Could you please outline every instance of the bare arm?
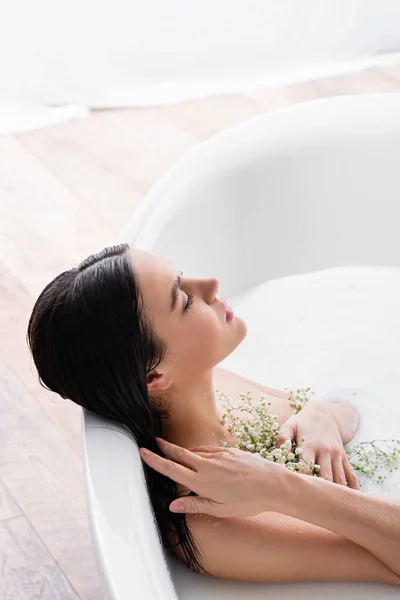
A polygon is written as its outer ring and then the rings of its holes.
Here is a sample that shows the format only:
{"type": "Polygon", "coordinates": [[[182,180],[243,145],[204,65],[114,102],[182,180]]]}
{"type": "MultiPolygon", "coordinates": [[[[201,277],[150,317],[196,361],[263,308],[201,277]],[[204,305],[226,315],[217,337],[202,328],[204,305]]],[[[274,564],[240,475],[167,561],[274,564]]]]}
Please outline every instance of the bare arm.
{"type": "MultiPolygon", "coordinates": [[[[321,479],[287,471],[279,478],[279,503],[271,501],[271,479],[260,469],[252,483],[247,484],[253,495],[259,502],[259,517],[247,517],[248,535],[262,536],[255,540],[243,538],[242,552],[246,553],[246,572],[255,578],[262,576],[247,560],[256,560],[256,554],[263,534],[273,545],[272,556],[268,558],[268,581],[308,579],[359,579],[400,584],[400,502],[391,502],[321,479]],[[258,522],[264,533],[257,534],[252,522],[258,522]],[[254,549],[254,555],[248,554],[247,544],[254,549]],[[314,567],[311,575],[310,564],[314,567]]],[[[202,534],[210,545],[207,550],[223,571],[230,570],[232,565],[216,555],[218,545],[217,536],[227,544],[224,552],[234,552],[230,545],[237,542],[246,529],[241,518],[229,518],[230,525],[220,524],[214,536],[207,526],[202,534]],[[221,535],[225,527],[227,536],[221,535]]],[[[185,498],[185,510],[190,513],[207,512],[214,516],[224,513],[229,504],[214,504],[209,509],[208,502],[195,497],[185,498]]],[[[219,477],[226,490],[237,489],[237,481],[229,485],[220,474],[224,460],[219,467],[219,477]]],[[[242,452],[243,460],[247,462],[246,453],[242,452]]],[[[232,469],[229,479],[234,475],[232,469]]]]}
{"type": "MultiPolygon", "coordinates": [[[[279,512],[281,513],[324,528],[343,537],[364,548],[380,560],[400,578],[400,502],[391,502],[317,478],[304,476],[296,473],[288,473],[288,477],[283,479],[285,488],[282,492],[279,512]]],[[[259,493],[268,493],[268,486],[265,481],[259,484],[265,489],[259,493]]]]}
{"type": "MultiPolygon", "coordinates": [[[[186,516],[188,525],[200,549],[202,566],[215,578],[243,581],[266,582],[325,581],[366,581],[400,585],[400,578],[375,556],[360,546],[343,537],[322,528],[288,516],[272,512],[266,512],[254,517],[218,518],[203,514],[186,516]]],[[[178,548],[179,555],[184,558],[178,548]]]]}
{"type": "MultiPolygon", "coordinates": [[[[318,549],[330,553],[342,570],[341,579],[349,579],[349,571],[343,561],[341,553],[346,549],[358,570],[355,578],[384,581],[376,576],[386,576],[385,582],[400,584],[400,502],[389,502],[325,480],[291,472],[276,463],[237,449],[202,446],[191,451],[157,438],[159,446],[172,461],[141,448],[141,456],[148,465],[192,490],[199,496],[183,496],[171,503],[170,510],[198,515],[206,524],[210,516],[230,520],[232,529],[222,526],[206,536],[208,552],[213,543],[222,550],[221,542],[234,553],[233,545],[240,537],[242,517],[249,523],[260,521],[266,512],[267,536],[269,541],[276,541],[280,550],[276,570],[268,573],[263,581],[276,581],[275,576],[280,573],[281,580],[295,580],[299,575],[296,569],[290,574],[293,567],[288,561],[290,557],[307,567],[305,558],[317,560],[323,570],[321,578],[330,579],[333,574],[330,565],[322,564],[318,549]],[[365,571],[360,561],[370,565],[372,571],[365,571]],[[291,521],[291,531],[283,526],[291,521]],[[323,527],[325,534],[319,533],[323,527]]],[[[222,557],[224,568],[232,571],[232,565],[237,564],[238,556],[229,565],[222,557]]],[[[249,550],[245,543],[242,550],[248,554],[249,550]]],[[[252,571],[250,563],[245,571],[252,571]]]]}

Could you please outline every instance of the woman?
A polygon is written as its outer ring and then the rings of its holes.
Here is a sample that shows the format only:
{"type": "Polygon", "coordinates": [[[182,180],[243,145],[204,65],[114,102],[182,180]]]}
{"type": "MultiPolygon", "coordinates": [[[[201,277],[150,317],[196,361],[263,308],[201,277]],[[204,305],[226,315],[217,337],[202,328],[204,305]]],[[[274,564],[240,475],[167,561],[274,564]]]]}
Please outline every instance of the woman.
{"type": "MultiPolygon", "coordinates": [[[[357,432],[358,418],[353,408],[343,403],[310,402],[296,416],[285,392],[268,388],[216,366],[238,346],[246,335],[246,324],[238,317],[227,319],[226,303],[217,296],[218,282],[215,278],[197,279],[179,276],[173,264],[164,258],[121,244],[89,257],[76,267],[62,273],[46,286],[35,303],[28,327],[27,338],[41,382],[45,387],[106,418],[122,424],[138,445],[153,451],[149,464],[144,463],[147,484],[164,546],[173,549],[194,570],[215,577],[259,581],[283,581],[307,579],[353,579],[400,583],[394,550],[400,549],[385,530],[375,532],[372,523],[354,523],[356,534],[336,529],[324,515],[319,499],[338,498],[335,506],[337,521],[345,520],[348,495],[355,495],[361,511],[373,502],[389,514],[395,505],[368,498],[361,493],[343,447],[357,432]],[[234,400],[244,389],[254,396],[264,393],[281,425],[280,442],[290,436],[298,442],[305,435],[304,458],[319,463],[322,479],[287,473],[284,467],[263,460],[265,484],[270,496],[280,501],[294,494],[299,502],[298,512],[284,504],[256,505],[262,510],[214,515],[176,513],[168,508],[175,497],[195,493],[208,494],[213,499],[213,481],[210,490],[175,476],[177,466],[171,461],[154,463],[155,455],[163,458],[155,437],[160,436],[180,447],[210,446],[218,450],[222,441],[230,445],[236,442],[220,421],[223,409],[216,397],[216,389],[220,389],[234,400]],[[297,492],[303,490],[298,478],[309,485],[305,496],[314,508],[315,520],[311,519],[297,492]],[[382,543],[390,547],[389,557],[380,550],[382,543]],[[366,533],[371,535],[371,541],[363,543],[366,533]]],[[[209,460],[201,455],[190,453],[180,456],[187,467],[199,465],[192,460],[209,460]]],[[[260,470],[258,458],[247,454],[246,460],[260,470]]],[[[219,460],[234,456],[230,451],[217,455],[219,460]]],[[[241,458],[233,467],[242,468],[241,458]]],[[[252,488],[255,499],[260,494],[252,488]]]]}

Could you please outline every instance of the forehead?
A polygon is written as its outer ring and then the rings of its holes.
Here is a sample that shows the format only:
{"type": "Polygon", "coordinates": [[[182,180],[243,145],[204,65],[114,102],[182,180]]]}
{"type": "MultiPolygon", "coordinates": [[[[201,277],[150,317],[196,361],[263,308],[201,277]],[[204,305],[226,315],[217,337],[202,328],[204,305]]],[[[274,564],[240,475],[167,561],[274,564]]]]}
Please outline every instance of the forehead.
{"type": "Polygon", "coordinates": [[[147,251],[136,249],[130,249],[129,252],[132,258],[133,264],[137,273],[142,276],[148,273],[163,275],[166,272],[170,274],[174,272],[174,265],[170,260],[147,251]]]}
{"type": "Polygon", "coordinates": [[[172,262],[165,258],[146,251],[131,248],[130,252],[132,259],[134,269],[138,277],[141,290],[144,295],[152,298],[153,300],[162,299],[165,301],[166,294],[168,294],[173,281],[176,275],[176,270],[172,262]]]}

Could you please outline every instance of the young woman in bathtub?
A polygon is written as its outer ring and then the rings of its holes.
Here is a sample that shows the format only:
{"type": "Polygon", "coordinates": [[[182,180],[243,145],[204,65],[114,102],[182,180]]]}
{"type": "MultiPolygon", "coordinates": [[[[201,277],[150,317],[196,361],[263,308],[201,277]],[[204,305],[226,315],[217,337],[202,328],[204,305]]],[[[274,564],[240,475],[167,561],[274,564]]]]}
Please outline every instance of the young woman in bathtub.
{"type": "Polygon", "coordinates": [[[400,506],[361,493],[343,446],[356,435],[359,415],[346,403],[309,402],[296,416],[286,393],[248,380],[217,365],[246,338],[246,325],[239,317],[229,318],[224,300],[217,296],[218,279],[181,277],[172,263],[164,258],[120,244],[87,258],[78,266],[64,272],[47,285],[35,303],[26,335],[42,384],[59,395],[124,426],[140,446],[153,451],[142,459],[152,503],[165,547],[172,547],[191,568],[212,577],[250,581],[365,580],[400,584],[400,506]],[[236,401],[240,392],[249,391],[254,399],[263,393],[271,403],[270,410],[280,418],[282,440],[291,432],[297,441],[305,435],[304,458],[320,463],[322,479],[287,471],[283,466],[235,449],[220,449],[220,442],[237,443],[219,421],[224,410],[216,398],[218,388],[236,401]],[[170,511],[170,503],[179,496],[186,496],[190,490],[194,496],[184,498],[186,514],[170,511]],[[156,436],[168,441],[157,445],[156,436]],[[200,451],[192,452],[187,449],[201,446],[200,451]]]}

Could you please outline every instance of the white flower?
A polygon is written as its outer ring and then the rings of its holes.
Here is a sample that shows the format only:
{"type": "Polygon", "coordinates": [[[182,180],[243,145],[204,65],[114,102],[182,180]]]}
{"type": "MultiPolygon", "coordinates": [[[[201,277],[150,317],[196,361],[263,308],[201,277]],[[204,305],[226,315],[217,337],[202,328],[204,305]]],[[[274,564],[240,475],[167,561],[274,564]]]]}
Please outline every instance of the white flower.
{"type": "MultiPolygon", "coordinates": [[[[216,390],[219,395],[227,404],[226,411],[221,418],[221,423],[226,426],[227,431],[232,432],[239,441],[234,447],[244,450],[255,452],[267,460],[276,461],[291,471],[306,472],[305,466],[299,462],[293,463],[296,457],[307,463],[302,457],[303,450],[301,446],[296,447],[296,443],[288,439],[280,447],[276,447],[276,437],[280,427],[278,416],[269,412],[272,401],[266,402],[264,396],[252,404],[250,392],[238,394],[242,401],[235,408],[228,396],[216,390]],[[234,409],[244,412],[243,419],[231,414],[234,409]],[[249,415],[254,419],[249,423],[249,415]]],[[[352,467],[366,475],[371,475],[378,483],[382,483],[387,478],[387,474],[398,468],[400,461],[400,440],[375,440],[356,444],[347,452],[352,467]],[[388,447],[382,447],[378,444],[386,444],[388,447]]],[[[301,388],[295,391],[291,390],[288,399],[296,414],[305,406],[313,392],[308,388],[301,388]]],[[[315,476],[319,476],[320,465],[311,460],[308,465],[315,476]]],[[[228,442],[222,441],[221,446],[228,447],[228,442]]],[[[305,442],[306,438],[302,435],[301,442],[305,442]]]]}

